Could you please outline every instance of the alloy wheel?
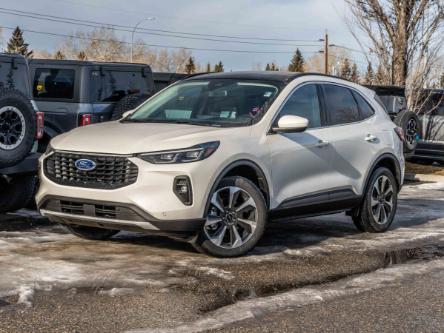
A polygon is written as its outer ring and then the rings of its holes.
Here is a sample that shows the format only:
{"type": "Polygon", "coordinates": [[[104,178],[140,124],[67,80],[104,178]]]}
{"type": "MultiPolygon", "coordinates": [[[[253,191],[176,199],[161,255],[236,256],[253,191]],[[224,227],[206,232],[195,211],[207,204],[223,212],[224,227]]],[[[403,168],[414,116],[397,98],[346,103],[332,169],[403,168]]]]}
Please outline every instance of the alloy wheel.
{"type": "Polygon", "coordinates": [[[406,129],[406,140],[408,143],[413,145],[416,142],[417,138],[418,130],[418,126],[417,121],[413,118],[411,118],[408,122],[406,129]]]}
{"type": "Polygon", "coordinates": [[[12,150],[19,146],[25,137],[26,127],[25,119],[21,111],[17,108],[13,106],[5,106],[0,109],[0,148],[7,150],[12,150]]]}
{"type": "Polygon", "coordinates": [[[394,190],[390,180],[387,176],[383,175],[376,180],[373,186],[371,197],[371,211],[374,219],[376,223],[382,225],[387,223],[391,214],[393,210],[394,200],[394,190]]]}
{"type": "Polygon", "coordinates": [[[247,242],[251,238],[255,231],[258,219],[257,206],[254,200],[250,194],[241,188],[234,186],[228,186],[217,190],[211,197],[209,212],[206,219],[204,230],[206,237],[216,246],[228,249],[238,248],[247,242]]]}

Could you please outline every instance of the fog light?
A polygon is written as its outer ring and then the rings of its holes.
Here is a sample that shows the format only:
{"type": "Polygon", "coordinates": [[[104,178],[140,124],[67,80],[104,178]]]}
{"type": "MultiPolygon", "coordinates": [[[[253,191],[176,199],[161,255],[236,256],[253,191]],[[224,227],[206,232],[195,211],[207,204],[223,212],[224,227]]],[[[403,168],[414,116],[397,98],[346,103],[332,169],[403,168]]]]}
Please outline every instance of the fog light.
{"type": "Polygon", "coordinates": [[[173,190],[177,197],[186,205],[191,205],[192,203],[192,192],[191,183],[189,177],[185,176],[179,176],[174,179],[174,183],[173,190]]]}

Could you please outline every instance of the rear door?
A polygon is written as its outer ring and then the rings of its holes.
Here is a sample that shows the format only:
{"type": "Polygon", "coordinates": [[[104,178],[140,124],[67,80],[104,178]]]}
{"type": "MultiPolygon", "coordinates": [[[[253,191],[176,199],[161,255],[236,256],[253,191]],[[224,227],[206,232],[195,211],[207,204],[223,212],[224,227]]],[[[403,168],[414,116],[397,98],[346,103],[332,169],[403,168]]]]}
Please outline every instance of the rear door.
{"type": "Polygon", "coordinates": [[[374,111],[369,104],[360,93],[345,86],[331,83],[321,83],[324,99],[325,107],[331,132],[329,140],[333,150],[333,156],[332,166],[335,172],[332,173],[332,182],[337,190],[338,199],[351,199],[355,196],[361,194],[365,176],[369,166],[373,161],[374,156],[381,148],[381,143],[372,125],[374,118],[374,111]]]}

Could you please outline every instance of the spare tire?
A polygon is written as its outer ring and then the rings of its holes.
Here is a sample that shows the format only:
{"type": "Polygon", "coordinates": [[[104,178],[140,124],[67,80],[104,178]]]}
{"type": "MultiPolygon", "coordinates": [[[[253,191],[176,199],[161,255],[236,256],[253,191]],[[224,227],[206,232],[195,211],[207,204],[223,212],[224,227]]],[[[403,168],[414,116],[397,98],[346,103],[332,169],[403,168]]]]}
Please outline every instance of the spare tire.
{"type": "Polygon", "coordinates": [[[15,89],[0,88],[0,168],[10,167],[22,161],[28,154],[33,146],[36,129],[36,123],[35,112],[27,96],[15,89]]]}
{"type": "Polygon", "coordinates": [[[111,120],[117,120],[121,118],[126,111],[132,110],[138,107],[150,97],[150,95],[146,94],[132,94],[124,97],[117,103],[113,109],[112,113],[111,120]]]}
{"type": "Polygon", "coordinates": [[[408,111],[402,111],[396,116],[394,120],[395,124],[402,128],[404,132],[405,137],[404,146],[404,153],[411,153],[415,151],[417,146],[418,141],[421,137],[421,130],[420,121],[418,117],[414,112],[408,111]]]}

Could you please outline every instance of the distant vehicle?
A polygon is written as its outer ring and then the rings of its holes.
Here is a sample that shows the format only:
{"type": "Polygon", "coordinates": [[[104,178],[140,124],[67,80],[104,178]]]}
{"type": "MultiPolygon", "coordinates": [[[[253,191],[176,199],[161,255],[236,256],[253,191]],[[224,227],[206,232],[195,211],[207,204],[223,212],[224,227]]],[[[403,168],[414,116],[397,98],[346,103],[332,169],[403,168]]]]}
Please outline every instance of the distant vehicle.
{"type": "Polygon", "coordinates": [[[156,92],[162,90],[172,84],[176,82],[184,79],[190,75],[186,74],[179,73],[161,72],[153,72],[153,76],[155,87],[156,92]]]}
{"type": "Polygon", "coordinates": [[[39,149],[44,152],[49,142],[53,137],[77,127],[112,120],[119,119],[122,113],[139,105],[155,92],[153,77],[150,66],[143,64],[117,63],[43,59],[34,59],[29,62],[33,96],[40,111],[45,112],[45,133],[39,149]]]}
{"type": "Polygon", "coordinates": [[[419,142],[413,159],[420,162],[436,162],[444,165],[444,89],[423,90],[424,103],[421,103],[420,117],[423,135],[423,137],[419,142]]]}
{"type": "Polygon", "coordinates": [[[404,152],[407,158],[411,158],[414,154],[417,148],[418,142],[422,137],[420,121],[417,114],[407,109],[407,103],[405,94],[405,90],[403,87],[391,86],[365,86],[368,88],[374,90],[394,123],[403,129],[406,139],[404,143],[404,152]]]}
{"type": "Polygon", "coordinates": [[[383,232],[390,227],[396,212],[397,198],[404,177],[403,131],[392,122],[373,91],[353,83],[325,75],[278,72],[233,72],[193,76],[170,86],[118,121],[78,128],[53,139],[41,162],[41,186],[37,198],[40,212],[51,220],[64,224],[75,235],[90,239],[108,239],[121,230],[156,232],[190,240],[196,248],[215,256],[230,257],[242,255],[253,248],[262,236],[269,216],[310,216],[346,211],[360,231],[383,232]]]}
{"type": "Polygon", "coordinates": [[[29,71],[26,59],[20,55],[0,54],[0,213],[14,211],[27,206],[35,194],[36,178],[40,154],[36,153],[38,147],[37,140],[43,136],[43,114],[38,112],[34,102],[31,98],[31,92],[29,84],[29,71]]]}

